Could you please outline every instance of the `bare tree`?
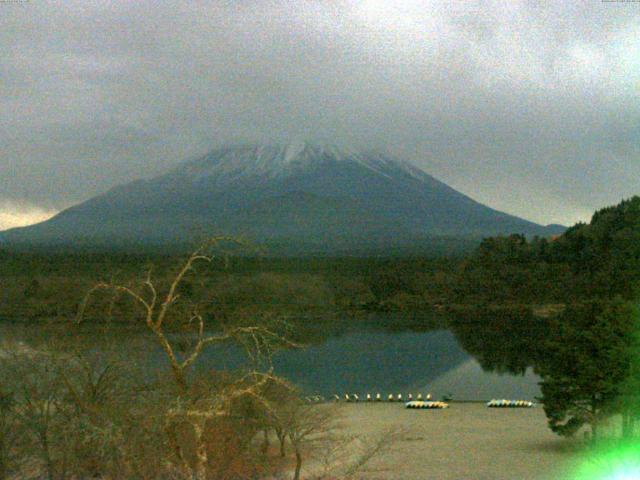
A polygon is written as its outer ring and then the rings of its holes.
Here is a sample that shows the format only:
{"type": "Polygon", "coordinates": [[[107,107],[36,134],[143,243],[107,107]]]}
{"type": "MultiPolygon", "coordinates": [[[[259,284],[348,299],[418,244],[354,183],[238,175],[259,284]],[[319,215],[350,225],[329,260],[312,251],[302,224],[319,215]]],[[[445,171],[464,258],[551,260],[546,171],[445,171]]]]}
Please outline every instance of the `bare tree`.
{"type": "Polygon", "coordinates": [[[171,367],[176,384],[184,393],[188,388],[187,371],[195,362],[205,347],[210,345],[233,341],[242,346],[254,364],[258,364],[260,358],[270,358],[276,345],[293,347],[297,346],[282,335],[264,325],[229,325],[219,320],[214,327],[215,333],[210,333],[205,327],[205,319],[196,306],[192,306],[186,323],[193,326],[192,331],[196,336],[195,341],[184,353],[178,354],[182,346],[172,342],[166,331],[166,324],[169,313],[180,297],[178,290],[185,278],[199,262],[211,263],[215,257],[207,252],[221,242],[239,242],[231,237],[219,236],[211,239],[195,250],[187,259],[173,279],[165,293],[160,293],[152,278],[152,270],[148,271],[145,279],[138,288],[114,283],[101,282],[95,285],[87,294],[80,307],[77,320],[81,322],[90,299],[97,290],[106,290],[129,297],[142,308],[146,327],[153,333],[158,343],[165,353],[171,367]]]}
{"type": "Polygon", "coordinates": [[[289,403],[289,408],[283,409],[282,416],[284,427],[293,449],[295,457],[295,468],[293,478],[295,480],[299,480],[302,467],[304,448],[318,442],[325,440],[335,426],[335,410],[331,407],[327,405],[317,405],[305,404],[302,400],[289,403]]]}
{"type": "MultiPolygon", "coordinates": [[[[311,477],[315,480],[334,479],[334,478],[349,479],[357,478],[364,470],[370,470],[373,462],[378,459],[382,458],[402,440],[406,431],[402,429],[391,428],[377,435],[361,436],[357,437],[341,434],[339,429],[328,437],[314,452],[319,464],[319,470],[311,477]]],[[[388,465],[374,469],[379,472],[390,470],[388,465]]]]}
{"type": "MultiPolygon", "coordinates": [[[[131,360],[117,361],[113,356],[91,361],[80,355],[53,356],[16,383],[23,385],[17,417],[38,454],[42,470],[52,480],[89,477],[146,479],[165,478],[200,480],[267,477],[266,469],[256,463],[267,456],[256,455],[256,435],[267,430],[275,431],[279,439],[281,454],[286,455],[285,444],[289,442],[295,461],[293,479],[300,480],[303,464],[325,448],[330,469],[346,478],[352,477],[386,448],[389,439],[361,443],[347,458],[340,458],[336,446],[352,446],[356,443],[338,433],[334,407],[306,404],[292,385],[274,374],[270,357],[277,348],[296,347],[278,328],[254,319],[230,322],[214,316],[211,326],[196,304],[180,301],[183,283],[197,265],[211,263],[215,258],[208,250],[218,242],[234,240],[226,237],[216,237],[192,253],[166,283],[155,281],[150,270],[138,283],[99,282],[87,293],[78,312],[78,322],[82,322],[91,299],[98,290],[129,300],[142,312],[141,324],[149,331],[168,359],[167,381],[149,387],[142,375],[134,381],[129,374],[139,367],[131,360]],[[206,347],[230,341],[240,347],[250,361],[243,371],[204,377],[190,371],[206,347]],[[172,332],[177,322],[186,327],[189,340],[186,344],[172,332]],[[45,371],[50,362],[56,369],[45,371]]],[[[270,475],[284,463],[275,458],[270,475]]]]}
{"type": "Polygon", "coordinates": [[[354,478],[375,460],[385,455],[403,436],[405,430],[391,429],[383,432],[379,435],[355,437],[344,434],[340,420],[340,411],[335,405],[306,403],[298,396],[294,396],[295,391],[293,390],[284,397],[284,401],[271,410],[272,421],[284,434],[291,444],[295,460],[295,464],[292,479],[300,480],[304,461],[311,461],[311,478],[318,480],[329,478],[338,478],[349,479],[354,478]]]}
{"type": "MultiPolygon", "coordinates": [[[[99,282],[87,294],[78,312],[78,323],[83,320],[86,309],[93,294],[99,290],[106,290],[130,298],[142,309],[143,323],[152,333],[165,354],[170,365],[174,382],[180,391],[180,396],[174,399],[164,414],[164,429],[179,472],[186,478],[204,480],[212,469],[211,440],[214,430],[233,419],[239,403],[249,401],[258,410],[265,412],[271,407],[263,393],[267,385],[282,381],[272,373],[271,356],[277,348],[299,346],[264,322],[237,324],[229,324],[217,318],[214,325],[206,326],[204,317],[195,305],[189,305],[186,318],[180,318],[186,311],[177,309],[180,288],[187,276],[198,263],[211,263],[215,257],[207,252],[221,242],[236,242],[230,237],[214,237],[194,251],[181,266],[164,292],[155,284],[150,270],[137,287],[110,282],[99,282]],[[206,347],[230,341],[241,347],[251,363],[248,373],[228,383],[224,387],[197,392],[187,374],[206,347]],[[182,343],[173,336],[168,334],[171,312],[175,309],[174,314],[190,328],[190,333],[194,338],[192,342],[182,343]]],[[[237,430],[246,430],[242,436],[251,439],[255,434],[258,422],[246,415],[243,421],[234,423],[237,430]]]]}

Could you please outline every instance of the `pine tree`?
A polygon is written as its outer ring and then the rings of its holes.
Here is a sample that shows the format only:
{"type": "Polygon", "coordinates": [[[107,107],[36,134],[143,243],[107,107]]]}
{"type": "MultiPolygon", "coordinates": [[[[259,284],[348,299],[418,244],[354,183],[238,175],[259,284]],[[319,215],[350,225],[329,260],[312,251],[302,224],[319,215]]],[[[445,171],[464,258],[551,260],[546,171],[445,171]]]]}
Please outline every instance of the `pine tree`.
{"type": "Polygon", "coordinates": [[[620,401],[631,372],[631,364],[634,341],[634,329],[633,314],[629,303],[618,298],[608,303],[593,303],[567,309],[556,323],[553,336],[548,345],[548,357],[538,369],[543,381],[541,383],[542,400],[550,428],[560,435],[571,436],[585,425],[590,425],[593,438],[597,437],[598,426],[605,418],[620,410],[620,401]]]}

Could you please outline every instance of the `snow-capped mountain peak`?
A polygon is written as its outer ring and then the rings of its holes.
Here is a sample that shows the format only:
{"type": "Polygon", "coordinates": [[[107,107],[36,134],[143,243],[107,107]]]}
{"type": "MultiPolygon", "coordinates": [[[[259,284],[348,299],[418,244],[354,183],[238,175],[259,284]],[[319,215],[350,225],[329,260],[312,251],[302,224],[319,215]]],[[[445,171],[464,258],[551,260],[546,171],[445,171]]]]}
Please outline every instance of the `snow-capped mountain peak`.
{"type": "Polygon", "coordinates": [[[177,169],[175,173],[189,176],[193,181],[214,178],[218,181],[228,181],[232,178],[245,177],[284,178],[299,172],[325,166],[332,163],[348,163],[357,164],[379,175],[389,178],[401,172],[417,179],[423,179],[428,176],[414,165],[374,152],[362,152],[329,144],[305,142],[295,142],[283,145],[247,145],[219,148],[196,160],[191,161],[177,169]]]}
{"type": "Polygon", "coordinates": [[[194,229],[236,235],[247,235],[259,242],[267,240],[294,244],[298,242],[327,250],[345,243],[356,247],[391,242],[408,242],[433,236],[484,236],[501,233],[547,234],[548,229],[482,205],[432,177],[419,168],[381,153],[351,150],[321,143],[297,142],[286,145],[248,145],[220,147],[199,158],[185,162],[167,174],[147,180],[131,182],[62,212],[48,221],[34,226],[3,233],[5,241],[31,243],[36,242],[71,243],[85,238],[97,243],[130,242],[135,245],[146,242],[158,244],[187,241],[194,229]]]}

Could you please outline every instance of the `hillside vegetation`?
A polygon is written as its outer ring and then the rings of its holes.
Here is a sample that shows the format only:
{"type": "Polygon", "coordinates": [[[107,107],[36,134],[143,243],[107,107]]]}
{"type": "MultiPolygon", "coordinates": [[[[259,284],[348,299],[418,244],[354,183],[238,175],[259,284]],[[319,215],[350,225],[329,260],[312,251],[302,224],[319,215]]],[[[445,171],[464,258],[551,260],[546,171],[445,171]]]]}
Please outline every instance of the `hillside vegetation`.
{"type": "MultiPolygon", "coordinates": [[[[243,256],[239,250],[199,269],[198,281],[185,284],[183,295],[215,306],[217,310],[276,310],[282,314],[301,315],[319,313],[351,313],[369,311],[420,311],[498,306],[548,306],[568,304],[619,295],[628,300],[636,298],[640,274],[640,198],[634,198],[596,212],[590,224],[577,224],[558,237],[528,239],[521,235],[486,238],[472,254],[442,257],[297,257],[279,258],[259,256],[243,256]]],[[[172,274],[181,255],[110,253],[31,253],[0,251],[2,292],[0,318],[22,320],[72,318],[85,291],[98,281],[116,279],[127,282],[140,277],[151,265],[160,281],[172,274]]]]}

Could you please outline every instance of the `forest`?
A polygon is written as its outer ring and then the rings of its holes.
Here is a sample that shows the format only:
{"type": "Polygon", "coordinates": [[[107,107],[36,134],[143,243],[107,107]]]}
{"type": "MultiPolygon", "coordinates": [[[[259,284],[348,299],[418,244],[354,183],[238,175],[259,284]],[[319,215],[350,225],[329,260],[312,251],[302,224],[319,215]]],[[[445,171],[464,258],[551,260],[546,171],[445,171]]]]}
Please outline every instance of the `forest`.
{"type": "MultiPolygon", "coordinates": [[[[219,254],[216,260],[198,269],[197,281],[186,281],[181,295],[216,302],[216,308],[232,309],[236,308],[275,309],[290,314],[403,310],[408,311],[463,307],[561,305],[620,296],[627,300],[636,298],[640,275],[638,255],[638,196],[615,206],[596,212],[590,224],[577,224],[558,237],[528,239],[521,235],[485,238],[472,253],[448,256],[306,257],[271,257],[258,254],[254,246],[236,248],[219,254]]],[[[0,318],[21,321],[66,319],[73,318],[85,291],[97,282],[116,279],[126,282],[136,279],[152,266],[156,278],[169,278],[182,255],[137,254],[124,252],[64,253],[29,253],[0,250],[2,297],[0,304],[0,318]]]]}
{"type": "MultiPolygon", "coordinates": [[[[292,470],[296,479],[309,452],[341,443],[331,435],[333,418],[329,408],[308,406],[294,386],[274,374],[270,359],[279,349],[296,348],[314,339],[302,327],[319,322],[328,328],[378,311],[405,313],[411,322],[386,328],[449,328],[468,352],[487,370],[521,374],[531,367],[541,378],[542,402],[551,430],[568,437],[586,429],[594,441],[610,418],[620,418],[623,438],[636,436],[640,412],[640,323],[638,304],[640,281],[640,196],[596,212],[589,224],[577,224],[556,238],[529,238],[519,235],[484,239],[473,253],[448,257],[282,258],[240,253],[249,247],[223,237],[183,255],[111,253],[55,254],[2,251],[0,255],[0,319],[43,330],[59,324],[70,334],[49,339],[47,349],[3,358],[3,365],[11,364],[0,383],[0,479],[36,467],[53,479],[100,475],[109,478],[231,478],[265,476],[292,470]],[[85,324],[131,326],[164,353],[168,368],[161,378],[148,378],[137,365],[135,356],[96,358],[96,353],[73,334],[85,324]],[[249,367],[242,371],[212,370],[204,377],[192,369],[208,345],[231,342],[245,351],[249,367]]],[[[348,478],[384,448],[393,433],[367,440],[353,462],[342,466],[341,478],[348,478]]]]}

